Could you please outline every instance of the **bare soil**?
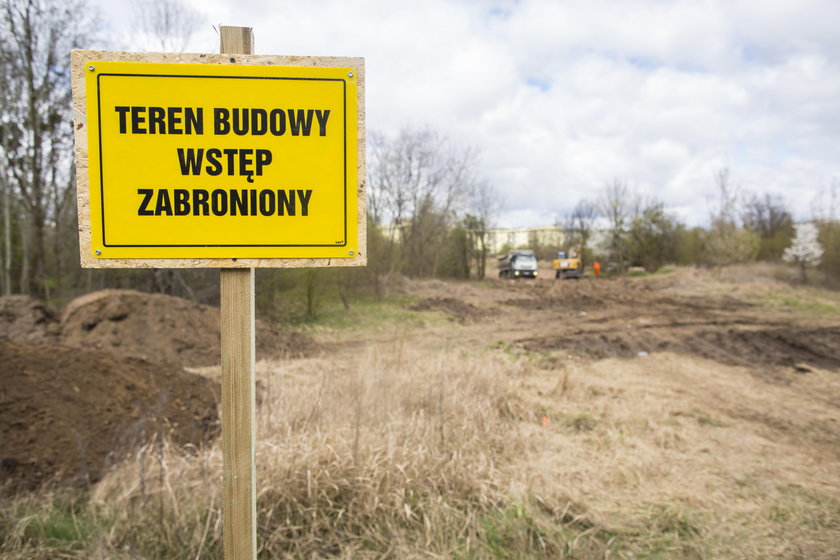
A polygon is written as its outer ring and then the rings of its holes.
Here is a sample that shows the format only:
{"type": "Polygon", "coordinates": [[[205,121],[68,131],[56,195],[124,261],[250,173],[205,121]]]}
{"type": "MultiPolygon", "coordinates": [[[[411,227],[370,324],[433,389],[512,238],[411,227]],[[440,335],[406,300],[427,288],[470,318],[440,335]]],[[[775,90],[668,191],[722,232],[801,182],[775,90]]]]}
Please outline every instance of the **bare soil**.
{"type": "MultiPolygon", "coordinates": [[[[61,313],[30,297],[19,295],[0,298],[0,454],[0,487],[6,490],[31,489],[45,483],[86,484],[97,481],[108,466],[154,436],[165,436],[177,444],[203,445],[218,432],[217,421],[218,384],[181,368],[218,365],[220,358],[220,334],[219,309],[168,296],[125,290],[105,290],[76,298],[61,313]]],[[[298,358],[319,351],[311,337],[257,321],[257,353],[263,358],[298,358]]]]}
{"type": "Polygon", "coordinates": [[[830,370],[840,368],[840,322],[835,315],[810,314],[766,305],[752,296],[774,289],[767,286],[749,289],[746,293],[692,293],[713,286],[726,290],[710,273],[701,271],[682,271],[669,277],[607,280],[603,279],[490,281],[478,289],[473,285],[440,285],[433,282],[417,282],[412,289],[425,297],[410,309],[443,311],[459,322],[483,320],[484,327],[495,331],[514,347],[561,359],[572,356],[592,360],[611,358],[630,359],[662,352],[686,354],[727,364],[765,369],[770,365],[777,374],[799,374],[821,368],[830,370]]]}
{"type": "Polygon", "coordinates": [[[177,444],[204,445],[218,433],[217,406],[219,389],[217,384],[204,377],[186,372],[176,365],[155,363],[133,358],[117,358],[105,353],[51,345],[34,346],[0,342],[0,361],[3,365],[0,381],[0,455],[0,490],[32,489],[43,483],[85,485],[99,480],[107,467],[138,446],[146,444],[153,435],[164,435],[177,444]]]}
{"type": "MultiPolygon", "coordinates": [[[[118,357],[133,357],[155,361],[163,361],[194,367],[217,365],[220,360],[220,330],[219,309],[163,294],[150,294],[127,290],[106,290],[92,293],[78,298],[67,305],[61,316],[60,341],[65,345],[80,348],[104,350],[118,357]]],[[[264,358],[294,358],[310,355],[317,350],[313,341],[305,335],[292,331],[286,331],[257,320],[256,331],[257,354],[264,358]]]]}
{"type": "MultiPolygon", "coordinates": [[[[33,298],[21,295],[0,297],[0,339],[25,344],[56,344],[90,350],[103,350],[117,357],[130,357],[194,367],[217,365],[220,360],[220,334],[219,309],[163,294],[151,294],[128,290],[105,290],[91,293],[73,300],[61,311],[54,310],[33,298]]],[[[256,320],[257,353],[265,359],[297,358],[318,353],[318,347],[309,336],[256,320]]]]}
{"type": "Polygon", "coordinates": [[[815,368],[834,369],[840,367],[840,325],[808,321],[791,321],[789,314],[768,313],[762,306],[731,298],[685,296],[667,293],[655,288],[653,282],[623,280],[598,282],[585,280],[581,283],[552,286],[548,294],[511,300],[503,303],[532,311],[575,313],[574,321],[556,323],[530,336],[517,338],[514,344],[527,350],[544,353],[557,352],[593,359],[632,358],[658,352],[675,352],[745,367],[774,366],[781,373],[803,373],[815,368]]]}
{"type": "Polygon", "coordinates": [[[431,311],[438,310],[443,312],[450,316],[454,321],[463,324],[477,321],[487,315],[487,311],[473,305],[451,297],[432,297],[425,298],[409,306],[409,309],[415,311],[431,311]]]}
{"type": "Polygon", "coordinates": [[[37,344],[52,343],[56,341],[59,334],[58,317],[56,312],[41,302],[29,296],[24,295],[0,296],[0,340],[6,340],[26,344],[37,344]]]}

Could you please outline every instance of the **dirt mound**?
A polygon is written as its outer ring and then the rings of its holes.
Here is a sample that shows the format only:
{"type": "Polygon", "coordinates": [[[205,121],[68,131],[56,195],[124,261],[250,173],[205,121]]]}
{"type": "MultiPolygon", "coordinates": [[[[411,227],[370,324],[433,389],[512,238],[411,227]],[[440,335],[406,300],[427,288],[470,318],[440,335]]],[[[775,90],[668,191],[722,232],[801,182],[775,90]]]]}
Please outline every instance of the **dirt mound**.
{"type": "MultiPolygon", "coordinates": [[[[220,313],[218,308],[198,304],[183,299],[161,294],[150,294],[127,290],[106,290],[85,295],[71,302],[64,311],[61,322],[61,343],[73,347],[104,350],[121,357],[132,357],[197,367],[215,365],[220,362],[220,313]]],[[[316,344],[311,338],[299,333],[285,331],[257,320],[256,331],[257,359],[306,356],[315,352],[316,344]]]]}
{"type": "Polygon", "coordinates": [[[487,311],[481,309],[471,304],[467,303],[455,298],[449,298],[433,297],[431,298],[426,298],[410,306],[409,309],[415,311],[430,311],[439,310],[448,314],[455,320],[463,324],[469,322],[478,320],[488,314],[487,311]]]}
{"type": "Polygon", "coordinates": [[[110,463],[135,446],[146,442],[150,435],[162,431],[178,444],[191,443],[201,445],[217,434],[218,385],[206,378],[185,372],[176,366],[155,364],[135,359],[118,359],[107,354],[57,346],[29,346],[0,342],[0,358],[4,366],[0,379],[0,456],[0,487],[6,490],[31,489],[47,481],[81,484],[98,480],[110,463]]]}
{"type": "Polygon", "coordinates": [[[566,335],[530,338],[516,342],[518,347],[537,352],[562,352],[596,359],[613,358],[631,358],[643,353],[663,351],[691,354],[731,365],[752,366],[756,365],[790,367],[800,371],[816,368],[829,369],[840,368],[840,327],[808,328],[786,327],[757,328],[746,325],[707,325],[695,323],[662,325],[643,328],[571,333],[566,335]]]}
{"type": "Polygon", "coordinates": [[[43,303],[29,296],[24,295],[0,296],[0,340],[6,340],[23,344],[42,344],[55,342],[60,331],[57,314],[43,303]]]}

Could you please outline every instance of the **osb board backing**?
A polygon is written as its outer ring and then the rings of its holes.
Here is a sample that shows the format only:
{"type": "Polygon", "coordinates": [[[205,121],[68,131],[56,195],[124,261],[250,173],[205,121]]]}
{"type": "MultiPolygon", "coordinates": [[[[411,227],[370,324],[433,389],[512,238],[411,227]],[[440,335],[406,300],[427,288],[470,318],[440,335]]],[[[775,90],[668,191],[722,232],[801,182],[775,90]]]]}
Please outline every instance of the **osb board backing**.
{"type": "Polygon", "coordinates": [[[143,53],[89,50],[74,50],[71,54],[73,105],[77,178],[77,196],[81,266],[87,268],[288,268],[363,266],[367,263],[366,242],[365,149],[366,138],[365,125],[364,90],[365,78],[363,58],[349,57],[315,57],[268,55],[173,53],[143,53]],[[358,201],[357,221],[359,246],[357,254],[353,258],[330,259],[206,259],[103,259],[94,257],[91,248],[91,226],[89,200],[88,140],[86,114],[85,70],[91,61],[178,63],[193,64],[353,67],[357,77],[358,131],[358,201]]]}

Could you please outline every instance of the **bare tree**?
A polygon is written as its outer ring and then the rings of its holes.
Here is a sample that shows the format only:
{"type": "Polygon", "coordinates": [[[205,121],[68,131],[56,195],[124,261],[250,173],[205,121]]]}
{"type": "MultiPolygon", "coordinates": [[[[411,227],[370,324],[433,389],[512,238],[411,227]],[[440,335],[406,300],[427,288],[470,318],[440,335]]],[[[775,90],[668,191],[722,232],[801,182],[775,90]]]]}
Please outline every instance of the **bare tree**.
{"type": "Polygon", "coordinates": [[[742,212],[743,225],[746,230],[756,233],[760,239],[760,249],[758,255],[758,260],[780,260],[785,247],[789,245],[794,229],[794,223],[793,218],[783,198],[766,193],[763,197],[754,194],[745,200],[742,212]]]}
{"type": "Polygon", "coordinates": [[[715,180],[718,186],[719,198],[717,202],[713,204],[710,214],[711,227],[704,241],[704,251],[707,262],[719,268],[726,265],[751,261],[755,259],[759,249],[759,240],[758,235],[741,227],[738,222],[738,187],[731,182],[729,168],[721,168],[715,174],[715,180]]]}
{"type": "Polygon", "coordinates": [[[739,187],[732,183],[729,167],[724,167],[715,171],[714,176],[715,182],[717,186],[719,199],[712,203],[710,213],[713,221],[737,224],[739,187]]]}
{"type": "Polygon", "coordinates": [[[486,272],[486,260],[488,251],[487,242],[487,235],[494,218],[501,211],[502,203],[500,194],[493,184],[485,179],[474,182],[468,197],[468,207],[464,222],[467,233],[468,245],[471,251],[476,267],[476,275],[479,280],[484,279],[486,272]]]}
{"type": "Polygon", "coordinates": [[[11,195],[7,180],[4,176],[0,175],[0,187],[2,187],[3,223],[2,270],[2,279],[0,283],[3,295],[10,295],[12,291],[11,270],[12,256],[11,195]]]}
{"type": "Polygon", "coordinates": [[[595,223],[598,218],[598,208],[594,203],[586,199],[583,199],[578,202],[573,210],[566,217],[563,224],[564,235],[566,239],[566,245],[577,246],[578,244],[581,248],[579,257],[583,266],[585,266],[586,251],[594,228],[595,223]]]}
{"type": "Polygon", "coordinates": [[[23,129],[18,123],[12,121],[12,113],[10,109],[14,104],[16,88],[16,81],[12,71],[12,52],[6,49],[4,44],[0,54],[3,58],[0,62],[0,91],[8,93],[0,98],[0,145],[0,188],[2,188],[3,226],[2,267],[3,272],[0,281],[3,295],[8,295],[12,293],[13,231],[13,206],[15,207],[14,214],[17,214],[17,200],[11,184],[12,169],[9,163],[13,159],[13,155],[19,151],[22,143],[23,129]]]}
{"type": "Polygon", "coordinates": [[[820,189],[819,193],[815,196],[811,202],[811,207],[812,219],[819,222],[834,222],[838,221],[837,208],[838,197],[840,194],[840,178],[834,176],[829,187],[820,189]]]}
{"type": "Polygon", "coordinates": [[[472,150],[458,148],[448,139],[429,129],[405,129],[393,138],[377,135],[371,135],[369,166],[368,199],[371,214],[375,223],[390,227],[390,239],[392,248],[399,245],[399,251],[391,251],[392,271],[401,270],[410,275],[435,275],[447,229],[454,221],[474,183],[473,169],[474,157],[472,150]]]}
{"type": "Polygon", "coordinates": [[[840,195],[840,178],[834,177],[828,187],[821,189],[817,196],[812,200],[812,221],[819,229],[819,240],[824,251],[821,257],[819,268],[827,274],[828,278],[840,279],[840,221],[837,210],[838,195],[840,195]]]}
{"type": "MultiPolygon", "coordinates": [[[[3,130],[1,142],[5,166],[2,173],[17,196],[12,200],[7,190],[5,216],[15,202],[19,202],[17,218],[23,235],[20,244],[20,290],[26,292],[33,288],[39,295],[49,296],[51,285],[60,280],[62,276],[54,269],[50,275],[47,269],[47,237],[51,232],[59,240],[67,238],[67,231],[61,231],[62,217],[73,213],[72,194],[72,142],[70,76],[68,52],[90,41],[97,24],[95,12],[80,0],[4,0],[0,9],[0,71],[4,94],[0,107],[3,130]],[[30,259],[32,273],[30,286],[30,259]]],[[[12,231],[8,224],[4,228],[7,251],[12,231]]]]}
{"type": "Polygon", "coordinates": [[[181,52],[186,49],[192,36],[204,20],[201,14],[187,5],[181,0],[133,0],[135,31],[141,44],[147,44],[164,52],[181,52]]]}
{"type": "Polygon", "coordinates": [[[771,238],[781,233],[790,234],[793,229],[793,218],[785,202],[781,196],[765,193],[763,197],[754,194],[744,202],[744,207],[742,213],[743,224],[746,229],[753,231],[763,238],[771,238]]]}
{"type": "Polygon", "coordinates": [[[610,255],[610,259],[618,272],[623,273],[629,265],[630,255],[630,249],[628,239],[629,228],[635,211],[638,205],[638,197],[631,192],[626,182],[616,179],[607,186],[596,204],[600,215],[607,219],[608,229],[607,249],[610,255]]]}

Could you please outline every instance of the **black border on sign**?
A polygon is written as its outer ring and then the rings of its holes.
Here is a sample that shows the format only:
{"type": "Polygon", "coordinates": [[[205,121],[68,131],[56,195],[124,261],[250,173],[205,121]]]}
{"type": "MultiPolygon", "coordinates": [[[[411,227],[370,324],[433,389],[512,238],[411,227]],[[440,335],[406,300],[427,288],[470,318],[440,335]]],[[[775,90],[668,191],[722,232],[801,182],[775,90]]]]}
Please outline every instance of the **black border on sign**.
{"type": "Polygon", "coordinates": [[[348,148],[347,135],[347,80],[340,78],[284,77],[264,76],[224,76],[202,75],[123,73],[106,72],[97,75],[97,118],[99,157],[100,203],[102,234],[102,246],[107,247],[142,248],[151,247],[171,248],[186,247],[202,248],[207,247],[229,247],[234,248],[251,247],[347,247],[348,239],[347,231],[348,227],[347,204],[348,191],[347,178],[347,152],[348,148]],[[102,133],[101,78],[108,76],[168,78],[246,79],[267,80],[322,81],[341,82],[343,95],[343,142],[344,146],[343,155],[344,159],[343,172],[344,177],[343,194],[343,228],[344,238],[341,243],[317,244],[168,244],[121,245],[108,244],[105,239],[105,204],[102,133]]]}

